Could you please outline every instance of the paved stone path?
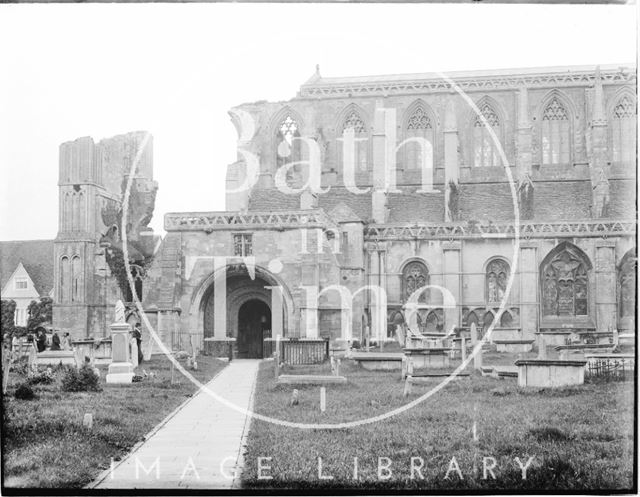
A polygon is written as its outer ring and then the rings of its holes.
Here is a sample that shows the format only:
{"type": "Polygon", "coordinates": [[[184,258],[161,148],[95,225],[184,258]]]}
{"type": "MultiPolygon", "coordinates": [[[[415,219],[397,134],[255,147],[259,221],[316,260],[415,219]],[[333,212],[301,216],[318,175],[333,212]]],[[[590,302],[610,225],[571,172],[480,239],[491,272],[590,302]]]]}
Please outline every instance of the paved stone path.
{"type": "MultiPolygon", "coordinates": [[[[239,486],[239,470],[237,479],[233,477],[235,470],[242,467],[242,446],[249,429],[250,418],[218,402],[210,395],[202,391],[198,393],[142,444],[108,472],[100,477],[93,488],[152,488],[201,489],[218,488],[229,489],[239,486]]],[[[259,360],[234,360],[226,367],[207,385],[210,390],[238,406],[247,409],[252,407],[259,360]]]]}

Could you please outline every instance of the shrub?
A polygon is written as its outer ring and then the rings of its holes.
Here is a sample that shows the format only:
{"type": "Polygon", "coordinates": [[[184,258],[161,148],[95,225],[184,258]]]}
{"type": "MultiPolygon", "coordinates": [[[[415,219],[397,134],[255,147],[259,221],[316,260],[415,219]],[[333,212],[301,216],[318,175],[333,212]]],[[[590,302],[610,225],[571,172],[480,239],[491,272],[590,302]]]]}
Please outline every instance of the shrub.
{"type": "Polygon", "coordinates": [[[86,391],[102,391],[99,382],[99,378],[90,366],[85,365],[78,369],[70,368],[64,373],[62,380],[62,390],[71,392],[86,391]]]}
{"type": "Polygon", "coordinates": [[[54,378],[52,369],[48,368],[48,369],[42,372],[38,371],[28,374],[27,378],[27,382],[29,385],[44,384],[48,384],[52,383],[54,378]]]}
{"type": "Polygon", "coordinates": [[[36,396],[31,386],[27,383],[21,383],[16,389],[14,396],[16,399],[25,400],[33,400],[36,396]]]}

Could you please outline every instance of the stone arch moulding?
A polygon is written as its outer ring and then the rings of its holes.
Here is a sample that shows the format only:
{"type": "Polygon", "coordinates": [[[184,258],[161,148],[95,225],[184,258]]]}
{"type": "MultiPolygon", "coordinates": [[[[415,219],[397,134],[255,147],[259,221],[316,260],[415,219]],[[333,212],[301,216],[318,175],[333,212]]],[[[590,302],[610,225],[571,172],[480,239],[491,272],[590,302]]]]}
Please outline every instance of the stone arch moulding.
{"type": "Polygon", "coordinates": [[[607,100],[606,105],[606,119],[609,120],[612,118],[613,111],[618,104],[625,96],[631,100],[631,102],[636,103],[636,115],[637,113],[637,99],[636,94],[632,88],[628,86],[623,86],[615,91],[607,100]]]}
{"type": "MultiPolygon", "coordinates": [[[[503,135],[508,121],[507,117],[507,113],[502,104],[494,98],[488,95],[484,95],[473,102],[480,111],[487,104],[497,116],[501,127],[499,138],[503,141],[503,135]]],[[[464,124],[465,128],[473,128],[473,127],[478,116],[474,108],[469,108],[466,114],[464,124]]]]}
{"type": "Polygon", "coordinates": [[[364,124],[365,130],[368,135],[370,132],[371,122],[369,114],[359,105],[355,103],[349,103],[340,111],[335,122],[335,127],[336,139],[342,136],[343,127],[346,120],[351,114],[352,112],[356,112],[364,124]]]}
{"type": "Polygon", "coordinates": [[[409,104],[403,113],[402,120],[399,124],[401,124],[404,132],[406,130],[410,119],[416,111],[420,108],[422,108],[430,119],[430,123],[435,133],[439,126],[439,122],[438,117],[430,105],[421,98],[417,98],[409,104]]]}
{"type": "Polygon", "coordinates": [[[563,105],[568,114],[569,120],[571,124],[571,129],[574,129],[573,123],[579,115],[577,108],[572,99],[564,92],[558,89],[552,89],[545,94],[540,100],[535,114],[537,123],[540,123],[548,104],[555,98],[563,105]]]}
{"type": "MultiPolygon", "coordinates": [[[[185,314],[189,321],[190,328],[197,331],[200,336],[204,336],[204,316],[207,298],[212,290],[215,282],[223,273],[228,277],[227,270],[234,264],[228,264],[225,269],[219,269],[210,273],[207,277],[203,278],[194,290],[191,296],[189,306],[189,312],[185,314]]],[[[295,312],[294,300],[288,287],[285,283],[279,276],[275,275],[262,266],[255,265],[255,279],[261,278],[271,286],[278,286],[282,287],[283,301],[283,314],[286,325],[290,328],[295,323],[294,318],[294,310],[295,312]]],[[[283,331],[287,333],[294,330],[286,329],[283,331]]],[[[271,302],[268,302],[269,307],[271,308],[271,302]]]]}
{"type": "Polygon", "coordinates": [[[617,275],[618,315],[620,319],[621,328],[635,329],[635,317],[637,304],[637,248],[632,246],[623,256],[617,267],[617,275]]]}
{"type": "MultiPolygon", "coordinates": [[[[408,301],[409,295],[419,288],[430,284],[430,278],[431,272],[429,267],[423,259],[414,257],[404,262],[400,267],[401,287],[401,302],[405,303],[408,301]],[[418,287],[418,282],[425,281],[418,287]],[[409,274],[409,271],[413,271],[414,274],[409,274]]],[[[418,301],[423,303],[429,301],[429,288],[420,294],[418,301]]]]}
{"type": "MultiPolygon", "coordinates": [[[[506,269],[506,281],[504,282],[505,286],[502,290],[506,292],[506,284],[507,282],[512,270],[510,261],[506,258],[502,256],[493,256],[486,260],[483,266],[484,288],[485,296],[484,294],[486,305],[494,304],[498,304],[502,301],[502,297],[495,300],[490,299],[488,284],[488,279],[490,266],[496,263],[503,265],[506,269]]],[[[507,300],[509,297],[507,295],[507,300]]]]}

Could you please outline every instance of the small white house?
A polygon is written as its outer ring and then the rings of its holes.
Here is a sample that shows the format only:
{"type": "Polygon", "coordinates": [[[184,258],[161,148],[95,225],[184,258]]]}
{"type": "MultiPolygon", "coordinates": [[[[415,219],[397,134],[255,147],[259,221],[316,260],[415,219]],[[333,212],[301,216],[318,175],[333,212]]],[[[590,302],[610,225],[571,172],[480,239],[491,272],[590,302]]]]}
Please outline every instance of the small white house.
{"type": "Polygon", "coordinates": [[[28,318],[28,307],[31,302],[47,296],[53,297],[53,240],[34,240],[25,241],[0,242],[0,278],[1,290],[0,295],[3,300],[12,300],[16,301],[15,322],[16,326],[26,326],[28,318]]]}

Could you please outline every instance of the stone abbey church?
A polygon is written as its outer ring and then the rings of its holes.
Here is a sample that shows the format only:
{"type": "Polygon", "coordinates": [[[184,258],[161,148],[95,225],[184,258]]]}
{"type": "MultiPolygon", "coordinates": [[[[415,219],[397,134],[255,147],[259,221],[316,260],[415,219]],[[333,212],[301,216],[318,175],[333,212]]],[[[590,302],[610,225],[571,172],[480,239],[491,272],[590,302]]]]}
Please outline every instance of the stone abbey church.
{"type": "MultiPolygon", "coordinates": [[[[239,136],[237,161],[228,167],[226,212],[165,213],[165,237],[161,240],[148,227],[158,186],[152,179],[152,142],[146,144],[133,179],[126,228],[135,287],[147,317],[167,346],[175,348],[188,344],[211,351],[227,351],[231,342],[238,357],[261,357],[264,337],[330,338],[333,343],[391,338],[397,325],[408,325],[415,333],[436,334],[475,323],[484,329],[496,319],[494,337],[529,339],[540,331],[559,344],[569,335],[635,331],[636,244],[636,67],[593,66],[451,73],[452,82],[474,102],[477,112],[450,83],[433,74],[324,78],[317,71],[290,101],[245,103],[229,111],[239,136]],[[304,184],[304,161],[310,153],[312,139],[320,155],[322,192],[293,187],[304,184]],[[385,176],[389,157],[395,158],[395,189],[380,188],[380,178],[385,176]],[[248,154],[258,158],[258,172],[251,189],[239,188],[248,179],[248,154]],[[419,296],[418,312],[408,315],[406,302],[416,288],[431,286],[419,296]],[[284,192],[278,185],[279,173],[297,193],[284,192]],[[394,109],[395,122],[389,126],[380,109],[394,109]],[[354,148],[344,148],[345,132],[354,137],[354,148]],[[438,287],[444,287],[456,303],[447,303],[438,287]],[[505,312],[498,316],[499,305],[506,298],[505,312]],[[354,168],[345,171],[346,154],[354,168]],[[433,188],[423,189],[425,175],[433,188]],[[280,174],[283,165],[299,162],[280,174]],[[520,212],[516,228],[514,203],[520,212]],[[379,295],[370,286],[384,288],[379,295]]],[[[63,144],[60,150],[60,230],[55,241],[55,326],[79,336],[107,337],[113,302],[134,300],[123,269],[121,221],[123,194],[130,167],[146,133],[132,133],[95,143],[89,137],[63,144]]]]}

